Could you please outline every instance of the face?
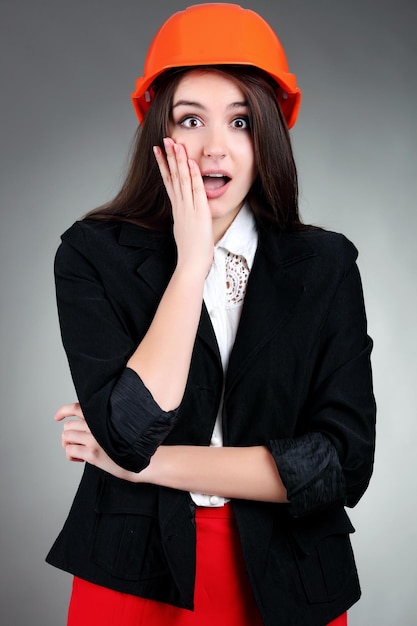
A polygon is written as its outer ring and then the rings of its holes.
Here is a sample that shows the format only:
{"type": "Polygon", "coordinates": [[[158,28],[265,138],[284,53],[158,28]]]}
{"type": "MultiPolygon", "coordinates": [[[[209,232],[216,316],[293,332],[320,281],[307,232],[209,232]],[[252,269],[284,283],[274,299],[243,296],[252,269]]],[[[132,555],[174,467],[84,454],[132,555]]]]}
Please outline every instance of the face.
{"type": "Polygon", "coordinates": [[[239,211],[254,181],[256,173],[253,144],[248,119],[248,106],[241,90],[232,79],[221,73],[195,70],[188,73],[181,79],[174,94],[172,112],[172,122],[169,129],[169,136],[175,141],[183,145],[189,157],[196,161],[200,168],[212,216],[214,233],[217,240],[225,232],[239,211]]]}

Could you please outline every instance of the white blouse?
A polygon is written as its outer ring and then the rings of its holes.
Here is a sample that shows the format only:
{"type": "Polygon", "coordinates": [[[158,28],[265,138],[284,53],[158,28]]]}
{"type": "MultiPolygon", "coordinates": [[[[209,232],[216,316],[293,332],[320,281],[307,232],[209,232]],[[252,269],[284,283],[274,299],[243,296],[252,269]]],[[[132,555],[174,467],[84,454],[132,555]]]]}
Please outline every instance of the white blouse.
{"type": "MultiPolygon", "coordinates": [[[[245,204],[221,239],[215,244],[213,262],[204,286],[204,299],[216,337],[218,345],[224,373],[226,372],[230,355],[235,339],[240,318],[249,274],[252,267],[258,241],[255,221],[249,206],[245,204]]],[[[229,500],[214,494],[191,493],[192,500],[199,506],[214,507],[222,506],[229,500]]],[[[223,445],[222,422],[223,392],[221,399],[210,443],[211,446],[219,447],[223,445]]]]}

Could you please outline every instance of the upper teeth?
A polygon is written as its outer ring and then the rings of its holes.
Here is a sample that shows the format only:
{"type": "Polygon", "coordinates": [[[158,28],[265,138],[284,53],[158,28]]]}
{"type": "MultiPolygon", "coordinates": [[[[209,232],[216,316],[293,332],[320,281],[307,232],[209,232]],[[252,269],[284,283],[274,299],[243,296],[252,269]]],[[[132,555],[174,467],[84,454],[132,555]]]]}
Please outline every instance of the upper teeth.
{"type": "Polygon", "coordinates": [[[207,174],[204,176],[209,177],[224,177],[224,175],[219,173],[214,173],[212,174],[207,174]]]}

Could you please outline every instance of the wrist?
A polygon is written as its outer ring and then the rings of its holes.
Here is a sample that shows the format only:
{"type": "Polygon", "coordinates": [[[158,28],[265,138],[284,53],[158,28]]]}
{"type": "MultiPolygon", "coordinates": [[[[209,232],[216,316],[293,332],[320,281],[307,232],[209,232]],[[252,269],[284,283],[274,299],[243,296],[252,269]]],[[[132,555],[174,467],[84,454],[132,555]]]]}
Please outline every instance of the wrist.
{"type": "Polygon", "coordinates": [[[139,472],[127,472],[129,475],[128,481],[129,480],[132,482],[138,483],[157,484],[155,480],[155,463],[153,462],[156,452],[151,458],[150,462],[144,469],[139,472]]]}
{"type": "Polygon", "coordinates": [[[198,263],[192,263],[187,260],[178,259],[177,264],[172,277],[176,282],[187,285],[185,286],[195,288],[199,287],[203,288],[205,280],[210,269],[211,262],[208,266],[198,263]]]}

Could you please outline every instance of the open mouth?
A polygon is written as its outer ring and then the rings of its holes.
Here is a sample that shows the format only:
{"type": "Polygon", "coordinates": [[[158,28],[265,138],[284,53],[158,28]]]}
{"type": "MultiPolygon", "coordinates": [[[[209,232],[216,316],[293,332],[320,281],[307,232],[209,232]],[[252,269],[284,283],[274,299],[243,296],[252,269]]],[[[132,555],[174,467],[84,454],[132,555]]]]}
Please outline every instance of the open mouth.
{"type": "Polygon", "coordinates": [[[231,179],[227,176],[223,174],[219,173],[220,174],[211,174],[203,175],[203,180],[205,189],[209,191],[214,191],[219,189],[226,185],[231,179]]]}

